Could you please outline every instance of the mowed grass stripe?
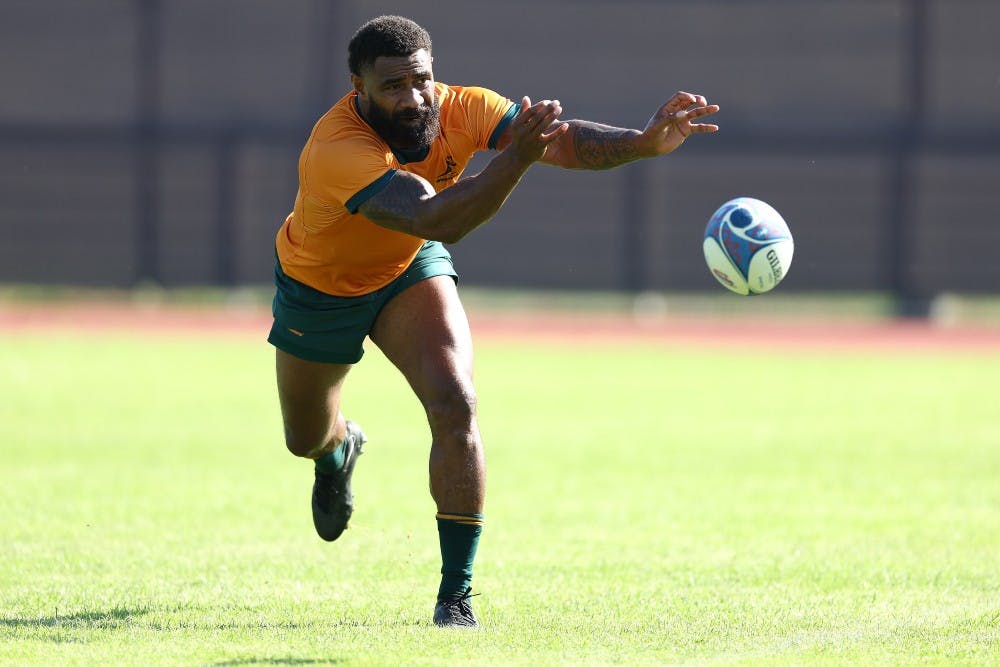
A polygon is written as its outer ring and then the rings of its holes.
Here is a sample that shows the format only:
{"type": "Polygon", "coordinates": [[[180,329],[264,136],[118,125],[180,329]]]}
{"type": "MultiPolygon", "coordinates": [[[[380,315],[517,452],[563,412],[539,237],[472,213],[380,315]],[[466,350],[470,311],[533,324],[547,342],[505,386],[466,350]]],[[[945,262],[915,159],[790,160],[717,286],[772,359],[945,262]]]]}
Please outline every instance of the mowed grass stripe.
{"type": "Polygon", "coordinates": [[[374,349],[348,378],[345,410],[372,438],[356,474],[357,511],[348,534],[331,546],[313,535],[307,506],[312,472],[283,449],[274,389],[272,349],[246,339],[157,339],[24,333],[0,337],[0,544],[0,662],[19,664],[665,664],[987,664],[999,661],[1000,578],[995,564],[1000,546],[1000,420],[996,419],[995,384],[1000,358],[938,351],[900,354],[755,350],[735,342],[731,350],[609,342],[584,346],[485,341],[476,354],[481,423],[488,449],[490,491],[475,583],[483,631],[476,633],[443,632],[429,625],[439,564],[434,519],[426,478],[428,438],[424,417],[401,377],[374,349]]]}

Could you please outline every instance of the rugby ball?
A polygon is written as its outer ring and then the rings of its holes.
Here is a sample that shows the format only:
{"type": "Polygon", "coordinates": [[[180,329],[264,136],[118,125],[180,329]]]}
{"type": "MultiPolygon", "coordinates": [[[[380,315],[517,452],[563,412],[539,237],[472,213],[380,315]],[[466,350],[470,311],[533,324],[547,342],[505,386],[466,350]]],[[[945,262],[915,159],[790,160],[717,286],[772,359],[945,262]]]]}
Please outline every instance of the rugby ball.
{"type": "Polygon", "coordinates": [[[787,224],[777,210],[763,201],[748,197],[740,197],[726,202],[711,217],[705,229],[703,248],[705,259],[709,269],[718,282],[733,292],[742,295],[762,294],[771,290],[787,275],[793,257],[794,243],[787,224]]]}

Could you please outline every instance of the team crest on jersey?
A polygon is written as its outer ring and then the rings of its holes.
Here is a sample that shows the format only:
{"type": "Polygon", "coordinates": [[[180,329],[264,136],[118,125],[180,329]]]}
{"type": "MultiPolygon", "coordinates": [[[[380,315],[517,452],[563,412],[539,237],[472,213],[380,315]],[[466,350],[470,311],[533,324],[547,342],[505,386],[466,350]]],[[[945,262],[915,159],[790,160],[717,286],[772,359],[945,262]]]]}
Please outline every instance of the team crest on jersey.
{"type": "Polygon", "coordinates": [[[454,177],[455,171],[454,171],[457,164],[451,155],[446,156],[446,170],[436,178],[436,182],[442,182],[450,180],[454,177]]]}

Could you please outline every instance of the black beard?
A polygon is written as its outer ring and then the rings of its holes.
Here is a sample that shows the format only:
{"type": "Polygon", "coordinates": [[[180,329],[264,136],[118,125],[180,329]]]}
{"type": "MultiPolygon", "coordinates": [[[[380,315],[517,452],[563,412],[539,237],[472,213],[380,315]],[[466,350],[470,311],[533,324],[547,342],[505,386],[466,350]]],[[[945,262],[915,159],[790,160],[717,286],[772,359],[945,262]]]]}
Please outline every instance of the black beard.
{"type": "Polygon", "coordinates": [[[374,103],[370,104],[364,119],[390,146],[405,150],[417,150],[429,148],[439,133],[440,123],[440,108],[436,98],[432,105],[422,107],[414,111],[391,114],[386,113],[374,103]],[[420,122],[415,124],[407,124],[402,121],[407,117],[418,117],[420,122]]]}

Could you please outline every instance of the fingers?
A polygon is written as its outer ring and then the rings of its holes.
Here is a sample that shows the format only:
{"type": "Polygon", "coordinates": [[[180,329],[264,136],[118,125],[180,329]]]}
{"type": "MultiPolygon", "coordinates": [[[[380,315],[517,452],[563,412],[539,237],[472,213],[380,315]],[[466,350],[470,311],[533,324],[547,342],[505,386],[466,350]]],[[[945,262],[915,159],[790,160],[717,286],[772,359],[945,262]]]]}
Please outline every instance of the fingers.
{"type": "Polygon", "coordinates": [[[711,133],[719,131],[719,126],[714,124],[690,124],[690,129],[691,133],[711,133]]]}
{"type": "Polygon", "coordinates": [[[708,105],[699,107],[692,108],[679,112],[674,116],[679,119],[685,119],[692,120],[711,114],[718,112],[721,108],[717,105],[708,105]]]}
{"type": "Polygon", "coordinates": [[[720,110],[719,105],[707,104],[707,100],[702,95],[695,95],[681,91],[674,95],[651,120],[648,127],[662,130],[671,126],[678,126],[686,137],[688,127],[693,132],[713,132],[718,131],[718,126],[707,124],[698,124],[691,122],[701,118],[716,113],[720,110]]]}
{"type": "Polygon", "coordinates": [[[562,112],[561,103],[557,100],[546,102],[538,114],[537,121],[534,126],[530,128],[532,132],[536,132],[540,135],[554,123],[562,112]]]}
{"type": "Polygon", "coordinates": [[[562,123],[550,132],[540,135],[540,140],[547,144],[555,140],[564,134],[569,130],[569,123],[562,123]]]}
{"type": "Polygon", "coordinates": [[[569,129],[569,124],[557,122],[562,110],[559,100],[543,100],[531,105],[529,97],[524,97],[518,114],[510,125],[511,133],[511,141],[506,149],[525,164],[533,163],[543,157],[549,145],[560,137],[565,135],[569,129]]]}
{"type": "Polygon", "coordinates": [[[661,112],[671,113],[672,114],[687,109],[692,106],[707,106],[707,100],[703,95],[693,94],[683,91],[677,91],[661,108],[661,112]]]}
{"type": "Polygon", "coordinates": [[[524,135],[539,135],[557,120],[562,111],[561,103],[557,100],[543,100],[527,107],[531,100],[525,96],[522,101],[521,110],[514,122],[515,131],[519,130],[524,135]]]}
{"type": "Polygon", "coordinates": [[[698,96],[682,91],[678,91],[664,104],[661,110],[670,113],[676,113],[685,109],[698,103],[698,96]]]}
{"type": "Polygon", "coordinates": [[[714,124],[696,123],[692,123],[691,121],[719,111],[719,105],[710,105],[699,107],[691,108],[674,115],[678,121],[686,122],[692,133],[704,133],[717,132],[720,126],[714,124]]]}

